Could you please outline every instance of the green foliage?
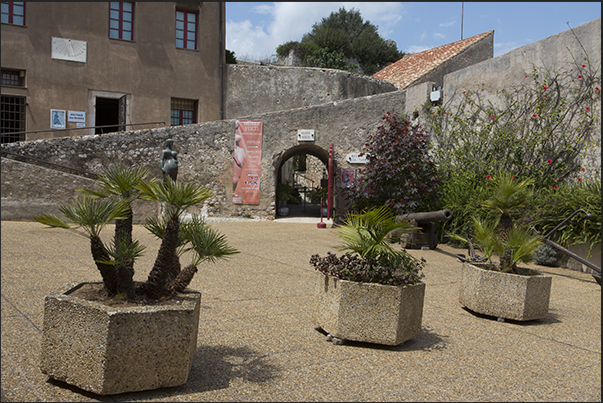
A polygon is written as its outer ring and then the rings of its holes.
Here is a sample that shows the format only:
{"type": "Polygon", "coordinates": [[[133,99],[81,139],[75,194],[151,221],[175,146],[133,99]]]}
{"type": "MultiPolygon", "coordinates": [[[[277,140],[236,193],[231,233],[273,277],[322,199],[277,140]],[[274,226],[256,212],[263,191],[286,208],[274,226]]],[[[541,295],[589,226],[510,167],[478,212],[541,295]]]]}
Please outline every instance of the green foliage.
{"type": "MultiPolygon", "coordinates": [[[[282,57],[289,54],[290,49],[296,49],[296,53],[301,57],[305,65],[319,67],[340,68],[335,65],[342,65],[340,61],[336,64],[327,62],[327,55],[333,61],[342,57],[349,58],[354,58],[359,61],[360,66],[365,75],[371,75],[389,63],[394,62],[403,57],[404,53],[399,51],[390,43],[386,43],[377,32],[377,27],[362,18],[359,11],[353,9],[349,11],[342,7],[338,12],[333,12],[328,17],[313,25],[311,31],[303,35],[299,50],[296,42],[287,42],[277,47],[277,54],[282,57]],[[304,45],[313,45],[305,48],[304,45]],[[321,49],[322,53],[316,54],[321,49]]],[[[349,67],[343,70],[353,71],[349,67]]]]}
{"type": "Polygon", "coordinates": [[[386,206],[393,208],[398,214],[403,214],[420,211],[427,206],[433,206],[429,201],[436,198],[439,192],[440,179],[437,174],[436,167],[429,154],[429,139],[421,127],[413,126],[404,116],[400,116],[388,111],[383,117],[385,124],[381,126],[376,134],[368,136],[367,142],[363,148],[363,153],[369,155],[369,160],[364,169],[358,169],[359,177],[345,193],[351,199],[353,210],[359,211],[386,206]]]}
{"type": "Polygon", "coordinates": [[[276,197],[278,201],[283,202],[291,202],[292,204],[301,202],[299,198],[294,194],[294,188],[288,183],[280,183],[277,187],[276,193],[276,197]]]}
{"type": "Polygon", "coordinates": [[[601,79],[600,68],[594,69],[586,57],[581,61],[557,71],[535,67],[509,88],[498,91],[493,99],[478,91],[465,91],[452,97],[445,105],[434,110],[426,106],[425,113],[427,124],[437,145],[435,151],[436,159],[443,170],[449,172],[460,169],[472,171],[481,177],[503,171],[512,172],[518,177],[533,178],[538,188],[561,183],[580,171],[582,158],[587,150],[601,144],[596,135],[599,120],[601,79]]]}
{"type": "Polygon", "coordinates": [[[551,246],[545,243],[540,244],[534,252],[533,257],[535,263],[540,265],[552,267],[556,266],[558,262],[561,257],[561,253],[551,246]]]}
{"type": "Polygon", "coordinates": [[[582,209],[594,216],[592,220],[585,219],[583,214],[576,215],[562,227],[556,231],[552,240],[565,247],[582,243],[590,243],[590,251],[601,242],[601,183],[599,179],[592,180],[577,178],[576,182],[562,184],[540,189],[536,193],[528,213],[530,223],[543,234],[546,234],[577,210],[582,209]]]}
{"type": "Polygon", "coordinates": [[[341,249],[350,251],[339,257],[330,252],[325,256],[313,255],[310,260],[310,264],[316,269],[328,275],[335,276],[344,280],[394,285],[407,285],[419,283],[423,275],[422,270],[425,263],[424,259],[419,260],[402,250],[396,250],[389,243],[393,241],[389,236],[393,233],[407,232],[415,228],[409,222],[397,220],[393,210],[386,207],[380,208],[349,216],[339,230],[338,236],[343,240],[341,249]]]}
{"type": "Polygon", "coordinates": [[[316,67],[336,69],[352,72],[357,72],[357,66],[353,64],[348,63],[343,54],[343,53],[336,51],[329,51],[329,48],[321,48],[311,56],[307,57],[306,65],[309,67],[316,67]]]}
{"type": "MultiPolygon", "coordinates": [[[[494,254],[500,255],[500,260],[497,269],[503,272],[519,273],[517,263],[521,261],[527,262],[541,242],[531,226],[526,225],[522,217],[525,213],[527,203],[531,200],[533,180],[529,179],[520,180],[507,173],[502,173],[492,179],[492,183],[487,188],[487,198],[480,204],[484,209],[471,215],[472,224],[468,234],[477,242],[478,248],[483,251],[490,264],[494,265],[490,258],[494,254]]],[[[458,234],[449,234],[452,238],[466,242],[466,238],[458,234]]]]}
{"type": "Polygon", "coordinates": [[[129,169],[120,164],[107,168],[98,178],[97,184],[103,191],[77,190],[83,195],[69,204],[61,206],[60,210],[75,226],[55,216],[46,214],[35,217],[38,222],[51,227],[75,230],[81,227],[90,241],[93,258],[101,274],[108,296],[135,300],[147,298],[156,299],[167,294],[184,290],[197,270],[196,265],[202,261],[213,261],[218,258],[224,258],[239,252],[226,244],[225,238],[208,227],[201,218],[194,216],[191,223],[180,224],[180,216],[188,207],[203,202],[212,195],[210,191],[198,185],[173,181],[168,176],[165,183],[160,183],[153,179],[146,181],[147,168],[129,169]],[[145,227],[162,240],[157,258],[146,282],[135,289],[133,280],[135,259],[142,255],[145,248],[132,238],[132,215],[130,202],[139,197],[148,200],[164,203],[165,213],[161,219],[148,219],[145,227]],[[100,237],[101,232],[111,221],[115,221],[115,235],[110,245],[105,245],[100,237]],[[193,264],[180,271],[179,255],[188,250],[194,253],[193,264]]]}
{"type": "Polygon", "coordinates": [[[237,64],[236,55],[235,57],[235,52],[234,52],[227,49],[225,51],[225,62],[228,64],[237,64]]]}

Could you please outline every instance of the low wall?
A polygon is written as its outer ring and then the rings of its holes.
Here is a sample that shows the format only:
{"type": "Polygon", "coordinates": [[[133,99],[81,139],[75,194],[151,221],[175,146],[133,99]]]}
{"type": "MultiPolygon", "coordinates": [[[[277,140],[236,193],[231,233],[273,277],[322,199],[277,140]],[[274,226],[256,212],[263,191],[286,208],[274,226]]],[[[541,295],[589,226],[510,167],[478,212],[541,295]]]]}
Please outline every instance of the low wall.
{"type": "Polygon", "coordinates": [[[226,85],[225,119],[230,119],[256,115],[263,113],[293,109],[312,106],[384,93],[398,90],[395,86],[388,82],[369,77],[334,69],[272,66],[238,65],[228,65],[226,85]]]}

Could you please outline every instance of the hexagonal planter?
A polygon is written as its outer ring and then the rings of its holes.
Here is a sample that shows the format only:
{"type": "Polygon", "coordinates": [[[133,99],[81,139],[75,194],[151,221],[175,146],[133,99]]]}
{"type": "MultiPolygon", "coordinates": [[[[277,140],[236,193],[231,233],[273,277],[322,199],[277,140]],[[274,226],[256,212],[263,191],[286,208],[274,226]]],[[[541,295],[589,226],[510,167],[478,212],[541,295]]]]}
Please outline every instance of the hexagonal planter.
{"type": "Polygon", "coordinates": [[[348,281],[329,276],[317,271],[315,283],[315,299],[313,309],[313,322],[336,339],[364,342],[387,345],[398,345],[420,334],[421,328],[425,289],[425,283],[407,286],[395,286],[348,281]]]}
{"type": "Polygon", "coordinates": [[[548,313],[552,280],[552,276],[539,274],[529,275],[522,275],[506,273],[483,269],[475,265],[464,262],[462,268],[459,300],[462,305],[474,312],[506,319],[525,321],[544,318],[548,313]]]}
{"type": "Polygon", "coordinates": [[[86,283],[72,284],[61,291],[45,297],[43,334],[40,370],[50,377],[100,395],[114,394],[182,385],[186,383],[196,350],[201,293],[187,289],[170,303],[165,303],[141,306],[111,306],[68,295],[86,283]]]}

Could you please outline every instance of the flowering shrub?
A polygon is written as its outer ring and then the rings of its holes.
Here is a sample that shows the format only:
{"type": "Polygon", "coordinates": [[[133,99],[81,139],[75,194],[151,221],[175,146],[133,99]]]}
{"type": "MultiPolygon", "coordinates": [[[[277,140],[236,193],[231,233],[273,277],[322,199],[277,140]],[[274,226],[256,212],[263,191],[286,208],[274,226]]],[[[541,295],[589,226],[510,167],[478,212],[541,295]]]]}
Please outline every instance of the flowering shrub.
{"type": "Polygon", "coordinates": [[[435,110],[427,109],[425,114],[435,145],[435,160],[446,174],[459,169],[472,171],[483,177],[491,173],[504,171],[513,172],[519,177],[533,177],[538,188],[560,183],[579,171],[583,164],[582,159],[590,148],[600,146],[600,140],[596,137],[600,115],[600,67],[593,68],[585,56],[584,62],[555,71],[547,69],[533,67],[532,72],[523,74],[523,78],[509,88],[498,91],[493,99],[477,91],[464,91],[459,97],[454,97],[442,107],[435,110]]]}
{"type": "Polygon", "coordinates": [[[357,211],[383,206],[392,207],[399,215],[416,211],[428,204],[430,199],[435,197],[438,193],[439,178],[436,172],[436,167],[429,154],[429,137],[420,126],[413,127],[407,119],[396,115],[392,112],[387,112],[383,117],[385,124],[379,127],[377,134],[368,136],[368,140],[363,149],[363,153],[369,156],[365,169],[358,169],[359,177],[348,190],[347,194],[352,202],[353,209],[357,211]]]}

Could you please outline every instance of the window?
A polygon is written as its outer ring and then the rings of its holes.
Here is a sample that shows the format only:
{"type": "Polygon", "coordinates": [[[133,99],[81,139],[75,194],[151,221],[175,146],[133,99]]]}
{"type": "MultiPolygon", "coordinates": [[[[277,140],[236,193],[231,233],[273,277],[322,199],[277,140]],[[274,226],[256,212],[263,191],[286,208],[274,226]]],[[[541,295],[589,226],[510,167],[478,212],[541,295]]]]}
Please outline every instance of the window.
{"type": "Polygon", "coordinates": [[[197,48],[197,13],[178,10],[176,10],[176,47],[180,48],[196,50],[197,48]]]}
{"type": "Polygon", "coordinates": [[[133,40],[133,3],[129,2],[110,2],[110,10],[109,20],[110,24],[109,31],[109,37],[114,39],[133,40]]]}
{"type": "Polygon", "coordinates": [[[25,97],[15,96],[1,95],[0,107],[1,123],[0,129],[1,143],[8,143],[25,140],[25,134],[10,134],[12,133],[25,131],[25,97]]]}
{"type": "Polygon", "coordinates": [[[11,24],[25,26],[25,2],[1,2],[1,22],[11,24]]]}
{"type": "Polygon", "coordinates": [[[8,70],[2,69],[1,72],[1,86],[24,87],[24,83],[25,71],[13,70],[8,70]]]}
{"type": "Polygon", "coordinates": [[[180,99],[173,98],[171,102],[171,126],[176,126],[196,123],[197,100],[180,99]]]}

